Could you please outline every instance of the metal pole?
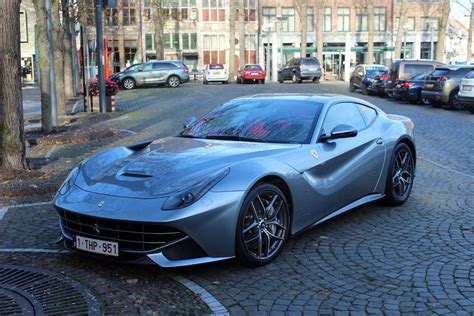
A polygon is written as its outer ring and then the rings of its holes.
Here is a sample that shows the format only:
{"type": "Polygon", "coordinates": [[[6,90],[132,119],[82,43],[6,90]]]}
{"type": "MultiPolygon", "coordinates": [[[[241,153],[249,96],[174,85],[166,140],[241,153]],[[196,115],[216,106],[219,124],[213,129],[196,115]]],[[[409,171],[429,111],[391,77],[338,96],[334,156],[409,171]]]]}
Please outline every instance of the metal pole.
{"type": "Polygon", "coordinates": [[[407,34],[406,33],[408,32],[404,31],[404,44],[403,55],[404,53],[403,59],[406,59],[406,36],[407,34]]]}
{"type": "Polygon", "coordinates": [[[50,79],[50,103],[51,109],[50,113],[51,117],[50,118],[52,126],[57,126],[57,110],[56,89],[55,76],[54,51],[52,29],[52,9],[51,0],[46,0],[45,5],[48,17],[47,18],[47,33],[48,39],[50,43],[50,71],[49,75],[50,79]]]}
{"type": "Polygon", "coordinates": [[[100,112],[104,113],[106,110],[105,87],[104,68],[104,56],[103,33],[102,21],[103,1],[101,0],[95,0],[95,7],[96,25],[97,59],[98,72],[99,84],[99,96],[100,112]]]}

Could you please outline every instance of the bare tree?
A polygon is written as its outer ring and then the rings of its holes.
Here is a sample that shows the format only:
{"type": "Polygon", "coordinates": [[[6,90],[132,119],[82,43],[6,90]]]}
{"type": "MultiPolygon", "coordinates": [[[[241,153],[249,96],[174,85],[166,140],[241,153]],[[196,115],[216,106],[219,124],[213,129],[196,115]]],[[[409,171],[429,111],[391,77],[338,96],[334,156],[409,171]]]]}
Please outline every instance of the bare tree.
{"type": "Polygon", "coordinates": [[[25,154],[24,135],[23,116],[22,97],[20,75],[20,23],[19,18],[20,0],[0,0],[0,37],[0,146],[0,169],[7,170],[21,170],[25,169],[25,154]]]}
{"type": "Polygon", "coordinates": [[[467,59],[468,63],[471,62],[472,58],[472,38],[474,30],[474,2],[472,2],[471,5],[470,18],[470,22],[468,34],[467,49],[467,59]]]}
{"type": "Polygon", "coordinates": [[[367,63],[369,64],[373,64],[374,60],[374,36],[375,31],[374,14],[374,7],[373,0],[367,0],[367,10],[368,16],[367,20],[368,26],[368,44],[367,46],[368,50],[367,55],[368,53],[367,63]]]}
{"type": "Polygon", "coordinates": [[[235,78],[235,46],[236,16],[235,0],[230,0],[229,17],[230,22],[229,23],[229,76],[229,80],[230,82],[234,82],[235,78]]]}
{"type": "Polygon", "coordinates": [[[153,0],[152,3],[154,10],[153,18],[155,35],[155,41],[156,59],[160,60],[164,59],[164,45],[163,41],[164,27],[170,16],[169,12],[169,8],[165,4],[165,0],[153,0]]]}
{"type": "Polygon", "coordinates": [[[406,2],[408,0],[401,0],[400,4],[399,13],[399,20],[397,30],[397,34],[395,43],[394,54],[394,59],[399,59],[401,56],[401,49],[404,30],[404,26],[406,18],[407,9],[406,2]]]}
{"type": "Polygon", "coordinates": [[[300,22],[301,33],[300,50],[300,56],[302,57],[306,57],[307,39],[307,10],[308,4],[307,0],[295,0],[295,4],[296,10],[297,11],[300,22]]]}
{"type": "Polygon", "coordinates": [[[239,48],[239,68],[240,68],[246,63],[246,59],[245,26],[245,7],[244,2],[247,0],[238,0],[238,14],[239,22],[238,26],[239,48]]]}
{"type": "Polygon", "coordinates": [[[325,0],[316,0],[315,28],[316,32],[317,50],[317,56],[321,64],[323,63],[323,53],[324,43],[323,38],[324,18],[324,14],[325,0]]]}
{"type": "MultiPolygon", "coordinates": [[[[53,127],[52,116],[52,107],[50,95],[51,87],[50,74],[51,68],[50,49],[52,44],[47,33],[47,27],[48,13],[46,9],[45,2],[47,0],[32,0],[35,8],[37,31],[38,29],[38,40],[39,56],[38,56],[40,72],[41,107],[42,133],[47,134],[51,132],[53,127]]],[[[9,0],[2,0],[7,1],[9,0]]]]}
{"type": "Polygon", "coordinates": [[[62,21],[62,25],[64,37],[63,36],[64,59],[64,94],[66,99],[71,99],[74,95],[74,90],[73,86],[75,82],[73,75],[73,61],[72,54],[75,53],[73,49],[73,35],[71,32],[71,24],[70,13],[69,0],[61,0],[61,11],[63,19],[62,21]]]}
{"type": "Polygon", "coordinates": [[[65,94],[64,71],[64,31],[61,25],[59,13],[60,11],[60,5],[59,0],[51,0],[52,12],[52,19],[51,17],[53,28],[53,39],[55,71],[56,85],[56,89],[57,111],[58,115],[66,115],[65,102],[65,94]]]}
{"type": "Polygon", "coordinates": [[[438,32],[438,40],[436,48],[436,60],[440,61],[444,61],[444,53],[445,45],[446,33],[450,11],[450,0],[443,0],[441,12],[439,25],[438,32]]]}

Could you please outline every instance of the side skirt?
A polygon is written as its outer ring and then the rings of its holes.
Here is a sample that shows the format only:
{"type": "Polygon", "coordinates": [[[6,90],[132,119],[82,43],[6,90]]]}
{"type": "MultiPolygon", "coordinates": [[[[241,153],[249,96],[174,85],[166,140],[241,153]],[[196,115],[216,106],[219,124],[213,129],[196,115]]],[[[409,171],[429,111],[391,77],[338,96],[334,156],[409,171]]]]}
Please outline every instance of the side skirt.
{"type": "Polygon", "coordinates": [[[377,193],[378,194],[371,194],[363,197],[337,210],[322,218],[316,222],[302,229],[294,234],[293,235],[293,236],[298,235],[309,229],[310,229],[315,226],[327,221],[335,217],[353,209],[358,207],[378,200],[384,197],[386,195],[377,193]]]}

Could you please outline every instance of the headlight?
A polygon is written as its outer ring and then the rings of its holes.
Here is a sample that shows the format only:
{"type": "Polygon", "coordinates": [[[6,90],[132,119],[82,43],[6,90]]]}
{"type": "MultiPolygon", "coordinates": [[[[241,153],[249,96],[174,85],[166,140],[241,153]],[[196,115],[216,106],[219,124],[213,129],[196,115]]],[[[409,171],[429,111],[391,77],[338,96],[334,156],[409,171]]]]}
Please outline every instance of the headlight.
{"type": "Polygon", "coordinates": [[[70,173],[67,178],[62,185],[59,191],[60,194],[63,195],[67,193],[74,183],[78,175],[80,170],[80,166],[76,167],[70,172],[70,173]]]}
{"type": "Polygon", "coordinates": [[[163,210],[171,210],[183,208],[188,206],[192,204],[198,200],[203,196],[229,173],[230,169],[226,168],[217,172],[211,173],[203,177],[203,179],[189,188],[181,191],[168,197],[168,198],[162,207],[163,210]]]}

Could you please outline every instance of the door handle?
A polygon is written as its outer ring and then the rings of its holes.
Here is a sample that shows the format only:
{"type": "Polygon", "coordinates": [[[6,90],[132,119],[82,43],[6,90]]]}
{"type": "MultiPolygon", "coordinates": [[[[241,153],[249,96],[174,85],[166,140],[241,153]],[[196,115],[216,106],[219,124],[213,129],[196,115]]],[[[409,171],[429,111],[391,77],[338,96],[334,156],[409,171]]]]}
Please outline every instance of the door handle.
{"type": "Polygon", "coordinates": [[[383,144],[383,139],[382,138],[378,138],[376,141],[376,144],[381,145],[383,144]]]}

